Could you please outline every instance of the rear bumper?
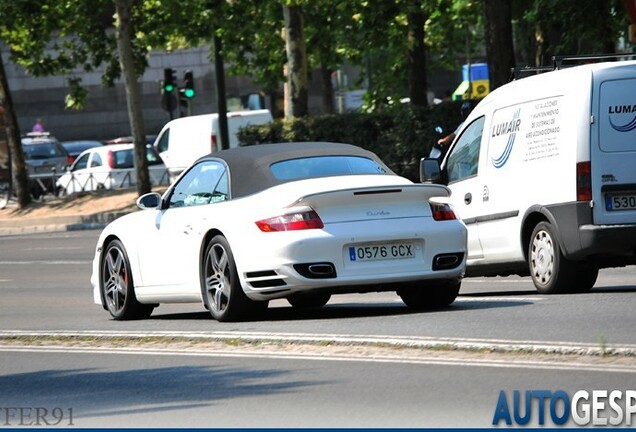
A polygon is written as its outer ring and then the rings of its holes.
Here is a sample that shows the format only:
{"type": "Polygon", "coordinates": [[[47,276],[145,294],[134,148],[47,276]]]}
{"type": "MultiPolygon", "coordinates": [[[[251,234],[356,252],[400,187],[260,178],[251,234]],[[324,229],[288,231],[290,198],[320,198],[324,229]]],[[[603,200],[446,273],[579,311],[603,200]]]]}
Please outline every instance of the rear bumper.
{"type": "Polygon", "coordinates": [[[335,293],[396,290],[399,283],[421,281],[423,285],[437,286],[444,281],[459,281],[464,274],[466,255],[466,233],[464,225],[459,221],[432,223],[421,217],[402,221],[382,220],[355,223],[355,229],[351,224],[337,223],[326,225],[325,229],[300,232],[272,233],[253,236],[248,250],[239,247],[234,250],[240,279],[247,295],[252,299],[259,300],[287,297],[292,294],[317,290],[335,293]],[[412,244],[416,253],[414,258],[380,261],[358,262],[351,261],[349,248],[353,245],[364,244],[389,244],[402,241],[412,244]],[[455,254],[459,259],[446,266],[446,260],[450,254],[455,254]],[[307,272],[312,265],[317,267],[317,274],[312,275],[307,272]],[[333,270],[327,271],[328,265],[333,270]]]}
{"type": "Polygon", "coordinates": [[[593,224],[592,210],[588,202],[576,202],[546,207],[559,233],[562,248],[566,257],[573,260],[593,260],[601,266],[609,266],[636,263],[636,224],[604,225],[597,225],[593,224]]]}

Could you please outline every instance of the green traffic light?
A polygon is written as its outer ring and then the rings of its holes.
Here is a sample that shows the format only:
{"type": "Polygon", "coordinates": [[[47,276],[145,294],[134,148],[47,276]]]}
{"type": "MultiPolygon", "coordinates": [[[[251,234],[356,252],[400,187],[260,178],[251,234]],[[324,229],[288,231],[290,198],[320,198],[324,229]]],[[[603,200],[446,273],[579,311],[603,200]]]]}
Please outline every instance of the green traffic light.
{"type": "Polygon", "coordinates": [[[167,92],[172,92],[174,90],[174,86],[169,84],[167,85],[165,85],[164,90],[167,92]]]}
{"type": "Polygon", "coordinates": [[[184,92],[184,94],[186,98],[190,98],[194,97],[195,93],[194,89],[186,88],[184,92]]]}

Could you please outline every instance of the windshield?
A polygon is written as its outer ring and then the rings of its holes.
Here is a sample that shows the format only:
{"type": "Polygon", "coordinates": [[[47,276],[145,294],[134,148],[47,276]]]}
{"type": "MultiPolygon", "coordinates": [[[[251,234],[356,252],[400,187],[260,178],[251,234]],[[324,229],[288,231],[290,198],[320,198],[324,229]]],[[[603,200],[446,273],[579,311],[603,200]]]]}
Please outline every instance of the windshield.
{"type": "Polygon", "coordinates": [[[49,142],[33,144],[27,144],[23,145],[26,160],[27,159],[44,159],[58,157],[64,157],[66,156],[60,148],[55,143],[49,142]]]}
{"type": "Polygon", "coordinates": [[[359,174],[387,174],[386,170],[376,162],[367,158],[355,156],[324,156],[320,157],[313,157],[293,159],[274,163],[269,167],[274,177],[280,180],[290,180],[307,178],[359,174]]]}

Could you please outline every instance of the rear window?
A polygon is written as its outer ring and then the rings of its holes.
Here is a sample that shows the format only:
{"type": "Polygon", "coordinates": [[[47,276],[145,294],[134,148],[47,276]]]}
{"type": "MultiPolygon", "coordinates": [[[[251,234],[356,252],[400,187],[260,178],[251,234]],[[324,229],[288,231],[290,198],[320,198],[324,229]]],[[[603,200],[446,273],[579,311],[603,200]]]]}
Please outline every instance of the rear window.
{"type": "Polygon", "coordinates": [[[29,144],[24,144],[23,147],[26,159],[45,159],[59,157],[65,157],[66,155],[62,149],[55,143],[51,142],[43,142],[45,143],[29,144]]]}
{"type": "Polygon", "coordinates": [[[275,178],[281,180],[290,180],[308,178],[345,175],[364,174],[387,174],[386,170],[376,162],[367,158],[355,156],[322,156],[316,157],[300,158],[277,162],[271,165],[270,169],[275,178]]]}

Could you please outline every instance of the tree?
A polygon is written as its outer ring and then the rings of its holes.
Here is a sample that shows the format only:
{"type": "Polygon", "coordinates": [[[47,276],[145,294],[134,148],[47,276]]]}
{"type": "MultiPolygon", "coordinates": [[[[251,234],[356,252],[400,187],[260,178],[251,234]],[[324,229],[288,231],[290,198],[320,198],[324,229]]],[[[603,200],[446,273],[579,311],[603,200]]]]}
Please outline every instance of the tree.
{"type": "Polygon", "coordinates": [[[20,137],[20,133],[9,88],[2,57],[0,55],[0,100],[4,113],[6,134],[11,156],[11,160],[13,180],[16,190],[17,201],[19,208],[23,208],[29,204],[31,200],[29,192],[27,171],[22,147],[20,137]]]}
{"type": "Polygon", "coordinates": [[[487,61],[489,68],[489,77],[491,90],[509,82],[510,78],[511,69],[515,67],[515,59],[513,47],[512,21],[512,6],[510,0],[483,0],[483,5],[485,38],[487,61]]]}
{"type": "Polygon", "coordinates": [[[139,196],[151,191],[151,186],[148,169],[148,162],[146,156],[146,146],[145,133],[139,85],[135,64],[135,58],[133,50],[133,43],[134,25],[132,21],[133,0],[114,0],[117,14],[117,45],[119,56],[119,62],[124,80],[129,118],[134,144],[135,160],[137,176],[137,191],[139,196]]]}
{"type": "Polygon", "coordinates": [[[535,65],[539,66],[552,64],[552,56],[561,55],[612,53],[616,52],[616,42],[623,36],[629,22],[623,0],[600,0],[593,2],[582,2],[574,0],[533,0],[522,15],[524,20],[533,25],[530,30],[534,49],[535,65]]]}
{"type": "Polygon", "coordinates": [[[291,1],[288,3],[283,4],[283,12],[285,23],[285,43],[287,58],[286,71],[285,100],[285,118],[302,117],[308,115],[308,82],[307,59],[304,30],[304,16],[302,7],[295,2],[291,1]]]}

